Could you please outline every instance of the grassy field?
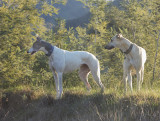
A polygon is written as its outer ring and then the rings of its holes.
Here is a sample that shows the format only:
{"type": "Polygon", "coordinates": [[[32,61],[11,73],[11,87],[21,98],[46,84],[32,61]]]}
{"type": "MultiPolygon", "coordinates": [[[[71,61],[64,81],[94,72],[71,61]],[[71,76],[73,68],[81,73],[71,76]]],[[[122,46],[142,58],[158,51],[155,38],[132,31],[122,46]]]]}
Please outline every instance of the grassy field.
{"type": "Polygon", "coordinates": [[[0,110],[0,121],[160,121],[160,91],[155,89],[154,90],[148,89],[143,89],[139,92],[128,93],[126,96],[121,91],[117,91],[113,89],[105,89],[105,94],[100,94],[98,88],[97,90],[93,89],[88,93],[84,87],[66,88],[64,89],[64,93],[62,99],[58,100],[54,100],[55,92],[47,89],[39,88],[33,88],[33,89],[24,87],[26,89],[21,88],[16,91],[4,91],[1,93],[0,110]]]}

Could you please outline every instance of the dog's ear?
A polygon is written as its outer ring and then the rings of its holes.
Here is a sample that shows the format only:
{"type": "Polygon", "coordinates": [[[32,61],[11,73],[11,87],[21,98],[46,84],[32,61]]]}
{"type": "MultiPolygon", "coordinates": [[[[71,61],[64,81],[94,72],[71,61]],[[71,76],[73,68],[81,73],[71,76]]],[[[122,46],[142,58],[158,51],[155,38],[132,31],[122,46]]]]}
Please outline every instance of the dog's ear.
{"type": "Polygon", "coordinates": [[[120,39],[123,37],[121,33],[119,33],[119,35],[118,33],[116,37],[120,39]]]}

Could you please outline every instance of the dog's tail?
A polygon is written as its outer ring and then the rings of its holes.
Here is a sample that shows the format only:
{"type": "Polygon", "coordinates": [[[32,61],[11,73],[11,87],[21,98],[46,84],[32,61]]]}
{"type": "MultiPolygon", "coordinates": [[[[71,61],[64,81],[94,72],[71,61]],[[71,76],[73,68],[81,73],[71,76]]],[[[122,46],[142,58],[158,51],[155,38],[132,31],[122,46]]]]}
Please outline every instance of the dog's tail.
{"type": "Polygon", "coordinates": [[[90,60],[88,64],[90,70],[92,74],[94,79],[101,89],[101,93],[105,92],[104,91],[104,86],[101,81],[100,74],[100,67],[99,60],[92,54],[90,54],[89,59],[90,60]]]}
{"type": "Polygon", "coordinates": [[[146,61],[147,58],[145,49],[142,48],[142,64],[144,65],[146,61]]]}

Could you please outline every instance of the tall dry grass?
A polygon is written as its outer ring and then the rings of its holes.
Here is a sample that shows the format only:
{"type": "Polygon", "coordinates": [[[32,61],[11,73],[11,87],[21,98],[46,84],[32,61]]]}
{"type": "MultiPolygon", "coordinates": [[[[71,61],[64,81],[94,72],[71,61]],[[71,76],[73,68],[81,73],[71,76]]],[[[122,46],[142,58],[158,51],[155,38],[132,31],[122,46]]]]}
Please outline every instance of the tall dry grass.
{"type": "Polygon", "coordinates": [[[79,87],[79,88],[64,89],[64,94],[61,100],[55,100],[53,95],[49,93],[45,90],[40,89],[35,91],[27,90],[28,91],[21,90],[13,92],[3,92],[0,103],[1,106],[0,111],[0,120],[3,121],[160,121],[160,94],[158,90],[142,90],[139,92],[128,93],[126,96],[121,93],[116,92],[112,89],[108,90],[107,89],[103,95],[98,92],[99,91],[94,90],[87,94],[85,89],[79,87]]]}

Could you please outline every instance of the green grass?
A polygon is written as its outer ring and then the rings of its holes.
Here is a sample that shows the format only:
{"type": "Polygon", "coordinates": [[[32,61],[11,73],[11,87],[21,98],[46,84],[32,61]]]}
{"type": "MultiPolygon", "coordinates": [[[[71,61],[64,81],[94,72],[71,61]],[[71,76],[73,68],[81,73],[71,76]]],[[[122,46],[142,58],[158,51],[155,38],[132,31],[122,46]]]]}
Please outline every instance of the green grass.
{"type": "Polygon", "coordinates": [[[104,94],[100,94],[100,89],[95,87],[92,91],[88,92],[84,87],[64,88],[64,93],[62,99],[58,100],[55,100],[55,93],[54,89],[51,89],[35,87],[29,88],[31,87],[19,87],[16,91],[6,90],[1,94],[1,98],[3,98],[0,103],[1,107],[0,110],[0,120],[7,121],[101,121],[99,120],[106,121],[140,121],[138,120],[145,121],[160,121],[160,93],[159,89],[143,89],[140,91],[134,91],[133,93],[129,92],[125,95],[124,95],[122,90],[109,89],[105,89],[104,94]]]}

